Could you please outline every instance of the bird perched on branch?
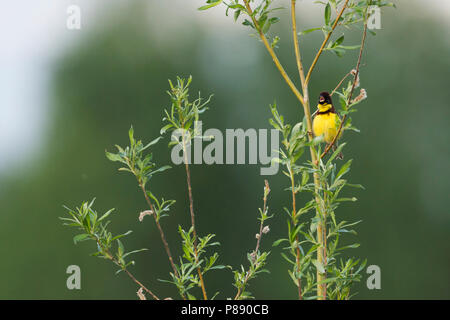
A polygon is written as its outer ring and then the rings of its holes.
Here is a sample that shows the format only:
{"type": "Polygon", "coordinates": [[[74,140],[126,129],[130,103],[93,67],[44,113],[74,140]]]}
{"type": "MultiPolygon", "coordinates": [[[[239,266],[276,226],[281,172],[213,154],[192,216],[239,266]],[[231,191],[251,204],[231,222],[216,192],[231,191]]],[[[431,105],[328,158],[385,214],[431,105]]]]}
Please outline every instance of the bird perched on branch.
{"type": "MultiPolygon", "coordinates": [[[[324,137],[324,141],[328,144],[332,143],[339,130],[341,120],[334,107],[330,94],[327,92],[320,92],[319,99],[317,109],[315,116],[313,120],[313,132],[316,137],[323,135],[324,137]]],[[[336,147],[337,141],[342,134],[342,131],[341,131],[333,146],[333,151],[336,147]]],[[[341,152],[338,156],[338,158],[343,159],[343,156],[341,152]]]]}

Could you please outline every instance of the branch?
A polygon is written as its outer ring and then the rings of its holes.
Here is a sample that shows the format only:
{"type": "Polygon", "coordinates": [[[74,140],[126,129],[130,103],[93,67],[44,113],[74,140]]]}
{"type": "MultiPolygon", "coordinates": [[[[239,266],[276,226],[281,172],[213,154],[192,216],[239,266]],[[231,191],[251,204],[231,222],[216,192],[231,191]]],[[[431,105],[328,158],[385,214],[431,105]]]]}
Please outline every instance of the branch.
{"type": "Polygon", "coordinates": [[[331,29],[325,38],[319,50],[316,55],[310,68],[307,74],[305,82],[306,86],[308,84],[313,70],[315,66],[327,43],[338,24],[338,22],[340,18],[345,10],[349,1],[350,0],[346,0],[338,15],[337,16],[335,21],[331,29]]]}
{"type": "Polygon", "coordinates": [[[173,261],[172,255],[168,244],[166,240],[165,235],[161,226],[156,216],[156,211],[148,196],[144,186],[140,183],[140,187],[144,194],[144,196],[153,214],[154,219],[160,233],[161,238],[167,254],[171,265],[175,275],[178,276],[178,273],[173,261]]]}
{"type": "Polygon", "coordinates": [[[156,300],[160,300],[159,298],[143,285],[126,269],[124,270],[130,278],[144,290],[148,293],[156,300]]]}
{"type": "MultiPolygon", "coordinates": [[[[255,249],[252,254],[253,254],[253,260],[255,260],[255,258],[259,249],[259,248],[263,233],[265,232],[263,226],[264,228],[264,219],[261,219],[260,225],[259,232],[257,235],[257,241],[255,249]]],[[[244,290],[246,285],[250,278],[251,274],[249,269],[246,274],[245,279],[244,279],[242,288],[238,288],[238,289],[237,293],[233,300],[239,300],[244,290]]],[[[269,192],[270,194],[270,189],[269,184],[267,180],[265,180],[265,184],[263,202],[263,213],[266,213],[267,207],[267,199],[269,192]]]]}
{"type": "Polygon", "coordinates": [[[351,75],[353,70],[349,72],[342,78],[342,79],[338,84],[332,91],[330,94],[330,96],[334,96],[332,95],[337,91],[348,76],[351,75]]]}
{"type": "MultiPolygon", "coordinates": [[[[182,139],[183,147],[183,151],[185,164],[186,176],[187,183],[188,189],[189,200],[189,204],[191,219],[191,224],[193,229],[194,243],[194,250],[196,263],[198,263],[197,237],[195,225],[195,215],[193,205],[193,197],[192,193],[191,180],[189,166],[187,156],[186,143],[184,133],[182,139]]],[[[202,273],[200,267],[198,267],[197,272],[199,276],[202,292],[204,300],[207,300],[207,295],[203,278],[202,273]]]]}
{"type": "MultiPolygon", "coordinates": [[[[296,228],[297,224],[296,212],[295,184],[295,180],[293,172],[291,168],[289,168],[290,177],[291,181],[292,201],[293,213],[292,211],[293,228],[296,228]]],[[[296,252],[296,265],[298,273],[300,275],[300,250],[298,246],[297,245],[296,252]]],[[[301,280],[300,276],[298,278],[298,300],[302,300],[301,280]]],[[[296,234],[296,238],[297,244],[299,241],[298,234],[297,236],[296,234]]]]}
{"type": "Polygon", "coordinates": [[[259,26],[258,22],[254,16],[248,0],[243,0],[247,10],[248,15],[250,16],[257,31],[266,48],[273,60],[276,66],[284,79],[294,94],[303,106],[304,100],[302,94],[298,90],[290,78],[281,64],[273,49],[269,43],[266,37],[259,26]]]}
{"type": "Polygon", "coordinates": [[[296,59],[298,69],[304,96],[306,97],[307,95],[307,89],[305,92],[305,78],[301,57],[298,40],[298,37],[296,23],[296,17],[295,10],[296,0],[291,0],[291,13],[292,25],[292,29],[294,44],[296,59]]]}
{"type": "MultiPolygon", "coordinates": [[[[366,14],[363,33],[359,55],[354,75],[354,79],[350,93],[348,97],[347,104],[347,106],[349,106],[353,95],[356,84],[358,81],[362,56],[365,44],[365,41],[367,33],[367,25],[368,15],[367,17],[368,8],[371,4],[371,2],[367,6],[365,16],[366,14]]],[[[320,158],[321,159],[325,156],[335,143],[342,130],[343,126],[344,123],[347,117],[347,114],[345,114],[342,120],[338,129],[337,133],[330,144],[327,147],[321,155],[320,158]]]]}
{"type": "MultiPolygon", "coordinates": [[[[147,203],[153,213],[153,216],[158,229],[167,255],[175,276],[178,277],[178,272],[173,261],[172,255],[168,244],[163,230],[156,216],[156,210],[155,210],[153,205],[148,196],[145,188],[141,181],[138,180],[139,185],[143,193],[147,203]]],[[[184,300],[186,299],[186,298],[182,293],[181,295],[184,300]]]]}
{"type": "Polygon", "coordinates": [[[95,237],[95,240],[100,248],[106,253],[108,258],[115,264],[127,273],[127,274],[137,285],[148,293],[156,300],[160,300],[152,291],[147,288],[140,282],[118,261],[110,252],[110,251],[105,248],[97,237],[95,237]]]}

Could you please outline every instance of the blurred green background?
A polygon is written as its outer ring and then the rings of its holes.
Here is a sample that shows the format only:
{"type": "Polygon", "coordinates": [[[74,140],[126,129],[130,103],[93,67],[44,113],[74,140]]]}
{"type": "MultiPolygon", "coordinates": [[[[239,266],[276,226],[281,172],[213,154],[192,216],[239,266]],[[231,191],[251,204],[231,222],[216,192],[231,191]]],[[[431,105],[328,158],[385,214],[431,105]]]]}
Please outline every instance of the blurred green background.
{"type": "MultiPolygon", "coordinates": [[[[214,94],[210,108],[203,118],[203,128],[269,128],[269,104],[276,100],[280,111],[293,124],[303,119],[302,110],[278,73],[261,43],[249,35],[249,29],[224,16],[224,6],[203,13],[196,10],[204,1],[113,1],[100,5],[87,16],[80,31],[65,31],[66,36],[75,39],[53,58],[47,69],[49,86],[44,99],[45,131],[24,159],[10,162],[0,170],[0,299],[136,299],[136,286],[124,274],[114,275],[115,269],[109,262],[89,256],[96,249],[93,243],[83,242],[74,246],[72,239],[76,232],[61,225],[58,217],[66,214],[62,206],[74,207],[96,196],[96,209],[101,212],[117,208],[110,227],[114,233],[135,231],[123,241],[127,249],[150,248],[146,252],[135,254],[136,265],[131,268],[136,277],[161,296],[178,297],[173,287],[156,279],[168,279],[169,266],[153,221],[149,218],[139,223],[137,214],[147,207],[133,177],[117,171],[117,165],[105,159],[104,150],[113,150],[114,144],[127,145],[127,129],[133,124],[135,135],[145,141],[158,137],[164,108],[169,106],[167,78],[194,76],[192,95],[201,90],[203,95],[214,94]],[[72,263],[81,267],[81,290],[67,290],[65,269],[72,263]]],[[[361,134],[346,133],[345,157],[354,159],[350,180],[364,185],[366,190],[347,190],[360,201],[340,206],[337,216],[346,220],[364,220],[357,228],[361,247],[347,253],[362,257],[381,268],[381,290],[367,290],[365,273],[361,284],[356,285],[357,299],[450,299],[450,252],[448,196],[450,188],[449,142],[450,92],[447,87],[450,74],[448,24],[436,5],[425,10],[422,2],[396,1],[398,9],[385,8],[382,12],[382,28],[375,37],[369,36],[361,72],[361,82],[369,96],[353,119],[361,134]]],[[[288,182],[280,172],[277,176],[260,176],[258,165],[192,165],[192,178],[199,234],[215,233],[220,243],[221,263],[238,267],[253,247],[264,179],[268,179],[271,187],[269,207],[276,217],[269,222],[271,231],[261,244],[268,249],[274,240],[284,236],[286,215],[282,208],[289,205],[288,182]]],[[[177,225],[189,226],[189,218],[184,169],[179,165],[152,180],[153,191],[177,202],[169,217],[161,221],[175,257],[181,253],[177,225]]],[[[296,291],[287,273],[287,263],[280,257],[280,248],[273,248],[267,267],[272,274],[263,274],[250,284],[250,289],[259,299],[295,299],[296,291]]],[[[354,66],[358,52],[350,51],[341,59],[330,53],[324,54],[312,79],[311,96],[316,97],[320,91],[329,90],[354,66]]],[[[286,11],[280,15],[284,20],[273,29],[281,37],[279,55],[292,77],[298,83],[287,15],[286,11]]],[[[219,270],[206,276],[209,294],[219,291],[222,299],[234,295],[233,276],[228,270],[219,270]]],[[[320,6],[299,1],[299,30],[317,26],[314,19],[321,19],[320,6]]],[[[321,40],[321,34],[310,34],[302,47],[305,62],[309,65],[321,40]]],[[[162,165],[170,162],[167,138],[154,149],[154,159],[162,165]]],[[[346,33],[346,44],[356,44],[360,37],[360,29],[346,33]]],[[[32,146],[18,144],[13,148],[28,149],[32,146]]],[[[300,194],[300,202],[308,197],[300,194]]],[[[15,108],[11,104],[0,108],[15,108]]],[[[8,133],[13,141],[14,131],[8,133]]]]}

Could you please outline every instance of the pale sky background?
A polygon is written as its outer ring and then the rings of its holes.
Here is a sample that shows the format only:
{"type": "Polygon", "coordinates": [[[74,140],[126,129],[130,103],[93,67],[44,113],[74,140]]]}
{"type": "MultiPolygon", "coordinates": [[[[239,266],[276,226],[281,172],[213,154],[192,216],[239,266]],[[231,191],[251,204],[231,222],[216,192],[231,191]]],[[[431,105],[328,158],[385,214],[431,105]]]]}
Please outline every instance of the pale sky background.
{"type": "MultiPolygon", "coordinates": [[[[0,56],[0,174],[4,174],[21,168],[28,156],[36,152],[45,134],[45,129],[49,120],[47,99],[49,72],[49,64],[65,50],[70,50],[70,45],[77,42],[95,23],[96,14],[107,9],[113,3],[125,3],[126,0],[20,0],[13,1],[3,1],[0,5],[0,37],[1,41],[0,56]],[[78,5],[82,12],[82,28],[79,32],[66,29],[67,7],[72,4],[78,5]]],[[[234,25],[229,17],[224,16],[224,7],[215,8],[205,15],[195,10],[206,1],[200,0],[146,0],[157,2],[163,11],[158,14],[181,14],[198,22],[210,25],[220,25],[221,28],[234,25]],[[184,10],[171,11],[163,1],[171,3],[171,7],[185,6],[184,10]]],[[[422,4],[426,10],[432,11],[436,19],[440,19],[450,27],[450,0],[393,0],[401,6],[410,2],[422,4]]],[[[313,0],[301,0],[297,7],[307,6],[308,10],[321,7],[312,4],[313,0]]]]}

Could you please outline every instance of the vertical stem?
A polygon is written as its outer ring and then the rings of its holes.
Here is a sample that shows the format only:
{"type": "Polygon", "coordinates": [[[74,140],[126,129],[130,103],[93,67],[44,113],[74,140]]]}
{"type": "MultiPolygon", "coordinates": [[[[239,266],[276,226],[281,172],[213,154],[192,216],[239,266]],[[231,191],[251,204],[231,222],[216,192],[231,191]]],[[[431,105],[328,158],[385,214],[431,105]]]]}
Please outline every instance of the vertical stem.
{"type": "Polygon", "coordinates": [[[320,245],[317,251],[317,258],[318,262],[322,265],[326,272],[322,273],[317,268],[317,295],[319,300],[326,300],[327,291],[327,287],[326,283],[320,283],[326,280],[327,251],[326,236],[327,231],[326,230],[327,213],[325,204],[326,200],[324,194],[324,203],[323,201],[324,206],[318,210],[317,214],[320,218],[317,230],[317,239],[320,245]]]}
{"type": "Polygon", "coordinates": [[[158,229],[166,252],[169,259],[169,261],[176,277],[178,274],[177,270],[173,261],[172,255],[168,244],[166,240],[165,235],[159,222],[156,216],[156,212],[153,205],[150,200],[148,196],[144,186],[141,183],[140,185],[142,192],[143,190],[144,196],[150,208],[153,213],[153,216],[158,229]]]}
{"type": "MultiPolygon", "coordinates": [[[[258,236],[256,246],[254,251],[253,252],[256,258],[256,256],[259,249],[260,243],[263,235],[264,219],[261,218],[258,236]]],[[[235,297],[234,296],[234,300],[239,300],[243,291],[245,290],[245,287],[251,275],[250,270],[248,270],[244,279],[242,288],[239,288],[235,297]]],[[[265,180],[265,184],[263,202],[263,212],[266,213],[267,209],[267,198],[270,191],[270,189],[269,184],[267,180],[265,180]]]]}
{"type": "MultiPolygon", "coordinates": [[[[330,31],[326,36],[309,69],[305,79],[297,37],[295,15],[295,0],[291,0],[291,16],[293,20],[293,32],[295,49],[297,65],[302,83],[303,96],[298,90],[293,83],[282,66],[274,51],[268,42],[257,21],[250,6],[249,0],[243,0],[248,14],[251,18],[254,25],[261,39],[279,71],[292,91],[303,106],[305,116],[307,125],[308,137],[309,141],[313,140],[312,124],[312,120],[308,95],[308,84],[312,73],[317,62],[333,32],[337,26],[340,18],[345,10],[349,1],[350,0],[346,0],[341,10],[337,15],[336,19],[330,31]]],[[[322,220],[317,227],[317,238],[321,246],[317,251],[317,258],[319,262],[323,263],[326,249],[323,243],[324,241],[323,235],[326,234],[325,225],[322,220]]],[[[310,151],[312,163],[317,167],[319,163],[318,156],[314,147],[311,144],[310,151]]],[[[318,194],[320,187],[319,174],[313,173],[315,189],[315,193],[318,194]]],[[[318,285],[317,292],[319,299],[326,299],[326,285],[324,291],[322,286],[318,285]]],[[[326,276],[317,271],[317,282],[325,281],[326,276]]],[[[320,205],[320,198],[316,196],[317,205],[320,205]]],[[[317,214],[319,214],[317,209],[317,214]]]]}
{"type": "MultiPolygon", "coordinates": [[[[326,259],[326,245],[324,242],[324,235],[326,235],[326,212],[321,213],[319,208],[320,204],[320,199],[318,195],[315,196],[317,208],[316,211],[316,216],[319,217],[319,222],[317,228],[317,240],[320,246],[317,250],[317,260],[325,269],[326,259]]],[[[320,282],[326,281],[326,274],[320,272],[318,267],[316,272],[317,280],[317,292],[318,300],[326,300],[326,285],[320,282]]],[[[318,173],[314,173],[315,194],[318,194],[320,187],[320,181],[318,173]]],[[[311,147],[311,153],[312,161],[317,169],[318,166],[318,161],[316,151],[311,147]]]]}
{"type": "Polygon", "coordinates": [[[304,99],[306,99],[305,96],[305,90],[304,92],[305,84],[305,77],[299,47],[298,37],[296,23],[296,15],[295,10],[296,0],[291,0],[291,9],[292,29],[293,37],[295,53],[296,57],[297,66],[303,90],[304,99]]]}
{"type": "MultiPolygon", "coordinates": [[[[146,191],[145,186],[138,176],[137,176],[135,171],[132,169],[132,173],[136,176],[138,183],[138,184],[142,191],[151,211],[153,212],[153,216],[156,224],[159,231],[160,235],[162,241],[167,255],[171,266],[175,276],[178,277],[179,275],[177,270],[173,261],[172,255],[163,230],[156,216],[156,210],[155,210],[153,205],[148,196],[146,191]]],[[[127,158],[127,163],[129,167],[134,169],[134,163],[130,163],[128,159],[127,158]]],[[[181,296],[185,301],[186,299],[185,294],[181,294],[181,296]]]]}
{"type": "MultiPolygon", "coordinates": [[[[296,195],[295,188],[295,179],[291,167],[289,170],[291,182],[292,196],[292,203],[293,211],[292,216],[293,226],[295,230],[297,223],[296,212],[296,200],[295,193],[296,195]]],[[[298,274],[298,300],[302,300],[301,278],[300,275],[300,250],[298,246],[299,239],[297,234],[296,236],[297,247],[296,250],[296,265],[298,274]]]]}
{"type": "MultiPolygon", "coordinates": [[[[186,175],[188,190],[189,200],[189,204],[191,219],[191,224],[193,229],[194,243],[194,250],[196,263],[198,263],[197,239],[197,235],[195,225],[195,215],[193,205],[193,197],[192,192],[190,172],[187,155],[187,151],[185,137],[184,132],[183,134],[182,140],[183,146],[183,152],[185,165],[186,175]]],[[[204,282],[202,273],[200,267],[198,267],[197,270],[199,277],[203,296],[204,300],[207,300],[207,295],[204,282]]]]}

